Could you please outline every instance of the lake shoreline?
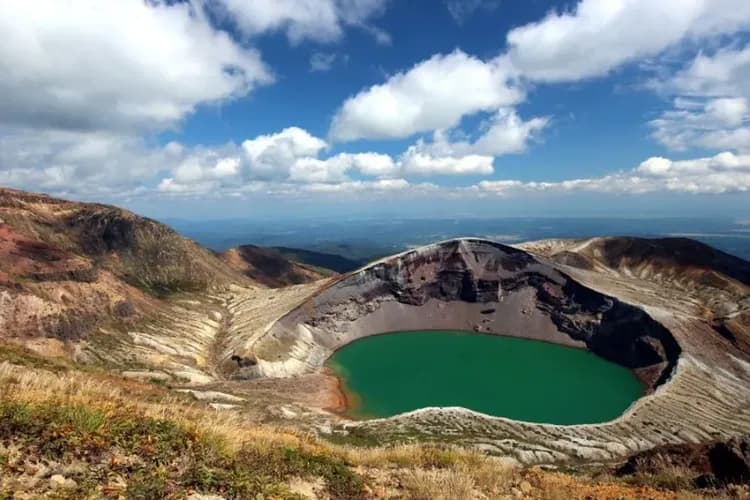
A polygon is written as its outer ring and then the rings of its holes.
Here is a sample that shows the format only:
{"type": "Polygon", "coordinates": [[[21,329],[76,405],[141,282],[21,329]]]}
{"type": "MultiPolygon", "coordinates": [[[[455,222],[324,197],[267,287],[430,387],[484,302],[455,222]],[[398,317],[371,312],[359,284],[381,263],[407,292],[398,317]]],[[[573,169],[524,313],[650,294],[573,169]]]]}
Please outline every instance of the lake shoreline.
{"type": "Polygon", "coordinates": [[[343,381],[331,367],[324,367],[322,371],[325,376],[330,379],[332,388],[328,390],[329,397],[324,409],[335,413],[347,419],[351,419],[346,413],[349,409],[349,403],[347,395],[343,388],[343,381]]]}

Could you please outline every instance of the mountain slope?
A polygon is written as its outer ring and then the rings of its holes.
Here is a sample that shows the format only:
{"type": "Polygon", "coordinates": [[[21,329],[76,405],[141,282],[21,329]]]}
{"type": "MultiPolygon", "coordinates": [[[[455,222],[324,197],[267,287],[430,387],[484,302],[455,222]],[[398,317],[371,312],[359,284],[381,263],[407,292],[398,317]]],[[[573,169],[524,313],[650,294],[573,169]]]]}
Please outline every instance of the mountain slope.
{"type": "Polygon", "coordinates": [[[320,268],[329,269],[338,273],[346,273],[355,270],[365,264],[367,260],[358,260],[345,257],[337,254],[321,252],[297,248],[281,247],[272,247],[283,256],[291,260],[320,268]]]}
{"type": "MultiPolygon", "coordinates": [[[[564,261],[566,256],[574,254],[584,258],[590,265],[598,265],[617,270],[627,269],[634,273],[653,276],[666,272],[673,276],[678,272],[684,278],[690,278],[710,287],[724,284],[715,282],[717,276],[722,275],[746,285],[750,285],[750,263],[744,260],[711,247],[698,241],[685,238],[657,238],[653,239],[630,237],[608,237],[585,240],[547,240],[548,247],[545,252],[559,261],[564,261]]],[[[533,245],[542,246],[545,242],[523,244],[529,248],[533,245]]]]}
{"type": "Polygon", "coordinates": [[[324,270],[290,260],[275,249],[259,247],[252,245],[243,245],[220,253],[220,258],[231,268],[255,281],[271,288],[275,288],[298,284],[307,283],[330,276],[330,272],[326,273],[324,270]]]}
{"type": "Polygon", "coordinates": [[[167,226],[116,207],[92,203],[71,202],[42,195],[2,188],[0,192],[0,219],[15,232],[55,248],[88,258],[97,267],[111,272],[126,282],[149,293],[158,295],[181,290],[199,290],[207,287],[236,281],[237,276],[209,251],[180,235],[167,226]]]}
{"type": "Polygon", "coordinates": [[[450,446],[410,445],[363,448],[335,445],[315,437],[255,421],[242,412],[219,411],[189,397],[152,383],[130,381],[97,370],[79,371],[69,364],[45,360],[23,350],[0,350],[0,386],[7,389],[0,392],[0,498],[320,498],[343,499],[405,498],[513,498],[524,487],[528,498],[651,498],[655,500],[674,498],[674,493],[655,490],[610,477],[600,481],[580,472],[574,475],[517,467],[512,461],[450,446]]]}
{"type": "Polygon", "coordinates": [[[20,337],[45,336],[66,339],[82,338],[103,324],[130,324],[160,307],[159,298],[178,292],[196,292],[247,281],[210,252],[160,223],[118,208],[100,204],[71,202],[44,195],[0,188],[0,320],[0,335],[20,337]]]}
{"type": "Polygon", "coordinates": [[[748,355],[743,355],[748,304],[747,264],[687,240],[592,239],[528,244],[535,256],[491,242],[467,239],[440,243],[389,257],[339,279],[269,290],[268,286],[318,278],[317,271],[290,261],[275,251],[251,246],[238,248],[222,259],[161,224],[110,206],[70,202],[8,189],[0,192],[0,388],[0,457],[0,498],[25,488],[30,496],[85,497],[101,493],[137,497],[186,496],[194,492],[223,494],[228,497],[290,496],[302,482],[303,490],[329,498],[370,498],[378,495],[404,498],[495,498],[509,495],[544,498],[674,498],[674,494],[621,484],[574,484],[581,479],[529,468],[504,471],[482,454],[456,451],[447,445],[472,446],[514,458],[520,463],[583,465],[613,462],[657,445],[724,439],[750,430],[748,355]],[[346,334],[427,328],[449,320],[459,329],[488,332],[511,331],[527,338],[539,333],[591,349],[634,368],[651,366],[663,354],[675,367],[666,383],[614,421],[586,426],[543,426],[446,408],[425,409],[390,419],[361,422],[342,421],[333,410],[341,405],[337,381],[317,366],[346,334]],[[336,448],[311,436],[317,432],[347,443],[400,443],[405,440],[438,441],[441,447],[336,448]],[[56,338],[48,342],[66,350],[67,361],[51,359],[56,352],[37,348],[42,335],[56,338]],[[8,335],[32,347],[33,354],[4,342],[8,335]],[[258,422],[305,431],[281,435],[258,422]],[[669,347],[672,331],[681,350],[669,347]]]}

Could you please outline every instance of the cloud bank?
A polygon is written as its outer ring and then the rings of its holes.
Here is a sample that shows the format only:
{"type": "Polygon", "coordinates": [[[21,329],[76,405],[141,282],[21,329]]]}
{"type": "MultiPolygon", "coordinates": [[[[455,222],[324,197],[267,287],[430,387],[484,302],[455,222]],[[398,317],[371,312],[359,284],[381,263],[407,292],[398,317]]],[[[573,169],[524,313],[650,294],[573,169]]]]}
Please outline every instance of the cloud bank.
{"type": "MultiPolygon", "coordinates": [[[[160,132],[176,129],[203,106],[214,106],[244,98],[261,86],[274,84],[276,75],[254,44],[261,35],[282,33],[293,47],[302,43],[333,44],[343,40],[347,29],[361,29],[387,44],[391,37],[373,24],[388,6],[387,0],[195,0],[188,2],[125,0],[38,0],[34,2],[0,2],[0,128],[0,183],[29,189],[113,197],[146,194],[170,196],[214,196],[268,193],[280,196],[338,193],[416,193],[434,196],[511,196],[531,193],[584,191],[635,194],[658,192],[713,193],[746,192],[750,187],[750,45],[733,36],[750,29],[750,4],[745,0],[582,0],[568,10],[550,12],[542,19],[513,29],[505,36],[505,50],[481,58],[458,49],[426,58],[348,96],[334,112],[326,138],[294,126],[221,145],[162,144],[154,139],[160,132]],[[497,158],[529,151],[556,123],[551,113],[522,113],[538,87],[600,78],[629,66],[649,76],[645,88],[664,98],[664,106],[645,123],[655,142],[681,155],[679,161],[665,153],[606,176],[550,182],[503,178],[497,158]],[[366,140],[403,140],[402,150],[389,154],[360,146],[366,140]]],[[[337,60],[336,52],[316,51],[309,61],[311,71],[328,71],[337,60]]],[[[481,6],[479,1],[446,2],[452,14],[463,19],[481,6]]]]}

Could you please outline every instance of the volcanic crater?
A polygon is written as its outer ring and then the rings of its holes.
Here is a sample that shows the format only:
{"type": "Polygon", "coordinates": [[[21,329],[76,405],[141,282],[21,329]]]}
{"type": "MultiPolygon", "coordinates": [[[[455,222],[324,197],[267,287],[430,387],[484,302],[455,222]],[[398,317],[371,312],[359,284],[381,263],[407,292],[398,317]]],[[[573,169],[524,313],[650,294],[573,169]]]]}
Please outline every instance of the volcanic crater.
{"type": "MultiPolygon", "coordinates": [[[[529,243],[517,248],[485,240],[469,238],[441,242],[383,259],[325,285],[277,320],[251,342],[255,364],[237,369],[242,378],[295,378],[324,373],[324,364],[333,352],[355,340],[385,332],[415,330],[461,330],[521,337],[585,349],[633,371],[646,387],[646,395],[634,403],[621,417],[606,423],[564,426],[521,422],[455,407],[422,409],[388,418],[334,424],[332,431],[386,440],[422,438],[455,441],[518,458],[523,463],[544,463],[577,460],[613,460],[660,444],[714,440],[750,431],[750,364],[741,340],[745,338],[747,283],[722,274],[709,279],[688,264],[684,269],[653,268],[660,260],[649,257],[649,269],[634,261],[629,248],[613,247],[610,239],[529,243]]],[[[461,370],[461,366],[446,359],[446,370],[461,370]]]]}
{"type": "Polygon", "coordinates": [[[643,310],[582,285],[561,271],[522,250],[487,241],[466,239],[446,242],[412,251],[374,263],[326,288],[276,322],[255,348],[259,358],[258,373],[265,376],[289,376],[320,367],[333,351],[359,338],[391,331],[422,330],[466,330],[516,336],[588,349],[605,358],[634,370],[650,389],[667,378],[675,365],[680,353],[679,345],[668,329],[653,319],[643,310]],[[283,361],[273,361],[274,354],[282,357],[283,361]]]}

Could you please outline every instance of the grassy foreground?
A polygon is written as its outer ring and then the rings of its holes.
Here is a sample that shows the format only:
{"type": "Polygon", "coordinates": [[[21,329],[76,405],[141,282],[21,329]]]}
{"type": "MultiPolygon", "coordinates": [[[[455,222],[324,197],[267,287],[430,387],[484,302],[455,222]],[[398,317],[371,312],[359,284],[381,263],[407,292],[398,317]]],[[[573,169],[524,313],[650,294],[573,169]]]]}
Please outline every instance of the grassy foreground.
{"type": "Polygon", "coordinates": [[[462,449],[414,445],[366,448],[334,445],[298,432],[254,423],[237,411],[218,411],[154,384],[136,382],[93,370],[83,371],[63,361],[46,360],[14,347],[0,346],[0,499],[11,498],[199,498],[203,495],[219,495],[224,498],[329,498],[333,499],[390,498],[444,499],[519,498],[567,499],[572,498],[702,498],[696,494],[680,490],[680,483],[666,481],[661,489],[652,488],[650,478],[626,482],[607,476],[598,477],[518,468],[505,460],[462,449]]]}

